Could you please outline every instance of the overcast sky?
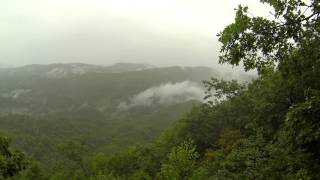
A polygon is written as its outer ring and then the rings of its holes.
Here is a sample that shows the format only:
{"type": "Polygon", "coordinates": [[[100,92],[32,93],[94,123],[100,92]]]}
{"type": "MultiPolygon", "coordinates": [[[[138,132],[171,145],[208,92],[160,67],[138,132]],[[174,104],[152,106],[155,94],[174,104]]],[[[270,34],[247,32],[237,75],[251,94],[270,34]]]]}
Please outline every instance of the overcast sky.
{"type": "Polygon", "coordinates": [[[72,62],[78,62],[107,65],[119,62],[143,63],[155,65],[179,65],[192,66],[197,65],[216,66],[219,47],[216,34],[233,21],[235,10],[238,4],[248,5],[252,14],[268,14],[268,9],[256,0],[134,0],[0,0],[0,65],[8,65],[13,66],[29,64],[67,63],[72,62]]]}

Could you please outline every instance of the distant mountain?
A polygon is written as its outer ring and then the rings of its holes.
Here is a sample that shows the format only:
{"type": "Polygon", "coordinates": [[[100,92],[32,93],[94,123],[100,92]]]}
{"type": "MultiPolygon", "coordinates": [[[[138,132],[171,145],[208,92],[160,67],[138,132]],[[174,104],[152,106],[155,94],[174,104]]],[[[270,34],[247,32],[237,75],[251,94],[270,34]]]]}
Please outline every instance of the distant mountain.
{"type": "Polygon", "coordinates": [[[153,68],[155,68],[154,66],[143,64],[123,63],[119,63],[109,66],[102,66],[80,63],[70,63],[68,64],[53,64],[45,65],[35,64],[14,68],[7,68],[6,70],[7,72],[17,74],[17,73],[25,75],[39,75],[43,77],[52,78],[63,78],[69,76],[77,76],[82,75],[88,73],[120,73],[124,72],[137,71],[153,68]]]}
{"type": "MultiPolygon", "coordinates": [[[[16,113],[45,114],[51,112],[74,111],[85,106],[90,107],[105,113],[116,112],[118,106],[124,101],[129,102],[131,98],[151,88],[157,88],[162,85],[170,83],[166,88],[171,87],[173,88],[181,86],[181,84],[173,84],[188,81],[193,85],[196,83],[199,88],[201,88],[201,81],[209,78],[213,76],[217,77],[219,74],[211,68],[203,67],[169,67],[157,68],[147,65],[121,63],[106,67],[102,66],[75,63],[71,64],[32,65],[17,68],[13,68],[0,71],[0,113],[16,113]]],[[[183,103],[183,100],[178,101],[183,103]]],[[[178,97],[183,98],[184,96],[178,97]]]]}
{"type": "MultiPolygon", "coordinates": [[[[198,86],[194,88],[202,88],[201,84],[203,80],[207,80],[213,77],[232,79],[236,78],[248,80],[253,77],[245,74],[239,74],[233,75],[218,71],[208,67],[155,67],[150,65],[140,64],[120,63],[109,66],[103,66],[75,63],[69,64],[31,65],[15,68],[0,69],[0,113],[13,113],[45,114],[50,112],[73,111],[85,106],[93,108],[105,113],[115,112],[119,106],[135,101],[143,99],[139,98],[134,99],[135,96],[143,96],[143,93],[162,93],[164,97],[169,95],[163,90],[170,91],[180,91],[182,92],[190,86],[198,86]],[[181,89],[176,89],[177,86],[181,89]]],[[[171,95],[179,96],[180,100],[175,102],[184,102],[183,98],[186,97],[173,92],[171,95]]],[[[145,94],[150,98],[156,98],[160,101],[162,98],[157,95],[145,94]]],[[[199,91],[195,90],[193,95],[190,97],[200,97],[199,91]]],[[[133,102],[133,104],[143,104],[143,102],[133,102]]]]}
{"type": "Polygon", "coordinates": [[[126,72],[135,71],[139,71],[149,69],[155,68],[157,67],[150,65],[146,64],[142,64],[126,63],[118,63],[104,68],[108,72],[117,73],[126,72]]]}
{"type": "Polygon", "coordinates": [[[12,66],[4,64],[0,63],[0,69],[10,68],[12,66]]]}
{"type": "MultiPolygon", "coordinates": [[[[204,92],[201,82],[212,77],[222,77],[223,73],[208,67],[154,67],[149,65],[121,63],[110,66],[101,66],[76,63],[70,64],[31,65],[15,68],[4,69],[0,70],[0,133],[5,133],[14,140],[15,144],[30,154],[46,166],[50,166],[50,159],[57,158],[57,144],[70,140],[78,139],[90,148],[90,152],[98,151],[109,152],[118,151],[134,144],[150,142],[179,117],[190,110],[194,105],[198,105],[203,100],[204,92]]],[[[245,79],[251,77],[244,75],[239,79],[245,79]]],[[[235,77],[228,74],[228,79],[235,77]]]]}

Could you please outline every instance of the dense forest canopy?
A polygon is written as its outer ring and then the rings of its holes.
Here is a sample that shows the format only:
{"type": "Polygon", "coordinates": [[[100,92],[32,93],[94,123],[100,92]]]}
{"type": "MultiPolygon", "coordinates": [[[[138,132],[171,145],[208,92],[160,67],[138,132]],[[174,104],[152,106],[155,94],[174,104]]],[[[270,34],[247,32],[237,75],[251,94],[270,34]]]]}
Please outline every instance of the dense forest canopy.
{"type": "Polygon", "coordinates": [[[1,139],[0,170],[2,178],[25,179],[90,179],[94,180],[115,179],[188,179],[192,180],[215,179],[320,179],[320,29],[320,4],[318,0],[312,0],[307,2],[300,0],[260,0],[272,7],[271,14],[268,18],[253,16],[247,7],[239,6],[236,13],[235,21],[224,29],[218,36],[222,44],[220,62],[235,65],[242,65],[246,70],[255,69],[259,75],[257,79],[247,84],[242,84],[235,81],[227,81],[214,78],[203,83],[207,89],[206,95],[207,101],[195,107],[188,113],[181,117],[156,140],[150,144],[134,146],[126,150],[110,154],[102,152],[98,152],[93,155],[85,155],[86,147],[80,142],[72,141],[59,146],[61,155],[66,159],[62,162],[56,162],[56,166],[50,170],[43,170],[34,162],[25,163],[26,157],[19,152],[11,153],[6,139],[1,139]]]}

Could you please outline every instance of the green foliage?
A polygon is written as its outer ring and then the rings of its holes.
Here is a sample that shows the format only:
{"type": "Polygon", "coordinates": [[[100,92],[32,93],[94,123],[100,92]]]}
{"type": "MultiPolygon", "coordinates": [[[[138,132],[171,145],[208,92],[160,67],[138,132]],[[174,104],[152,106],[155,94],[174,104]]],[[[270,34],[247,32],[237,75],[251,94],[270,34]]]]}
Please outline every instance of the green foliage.
{"type": "Polygon", "coordinates": [[[228,152],[232,150],[234,145],[238,143],[241,138],[243,138],[243,137],[240,131],[238,130],[227,129],[222,132],[219,140],[219,144],[221,148],[228,152]]]}
{"type": "Polygon", "coordinates": [[[280,62],[280,67],[282,62],[286,60],[292,53],[298,47],[304,42],[315,38],[319,38],[319,2],[316,0],[310,1],[308,5],[301,0],[291,0],[287,1],[277,0],[263,0],[262,2],[267,3],[273,7],[273,18],[254,17],[250,17],[248,8],[246,7],[239,6],[234,23],[226,27],[223,32],[219,34],[219,39],[222,44],[220,62],[236,65],[242,62],[246,70],[257,68],[259,72],[263,73],[264,70],[275,66],[275,62],[280,62]]]}
{"type": "Polygon", "coordinates": [[[29,164],[29,160],[27,158],[22,152],[18,151],[13,151],[9,146],[9,142],[8,138],[2,137],[0,137],[0,179],[12,177],[15,175],[16,175],[23,170],[26,169],[29,164]]]}
{"type": "Polygon", "coordinates": [[[32,166],[28,168],[28,169],[25,173],[24,177],[22,179],[42,180],[45,179],[45,178],[42,171],[41,170],[39,166],[40,165],[33,164],[32,166]]]}
{"type": "Polygon", "coordinates": [[[96,175],[90,177],[90,180],[120,180],[122,179],[115,176],[112,174],[105,175],[100,173],[96,175]]]}
{"type": "MultiPolygon", "coordinates": [[[[177,147],[172,149],[172,151],[168,154],[168,158],[167,162],[162,164],[161,169],[160,176],[164,179],[173,180],[188,179],[192,174],[194,170],[195,166],[195,162],[198,157],[198,153],[196,152],[196,148],[193,144],[192,141],[187,141],[177,147]]],[[[197,176],[201,176],[199,175],[194,175],[197,176]]]]}
{"type": "Polygon", "coordinates": [[[235,80],[230,81],[220,80],[216,78],[211,78],[211,80],[209,81],[203,81],[204,85],[206,89],[206,95],[204,99],[209,101],[207,103],[211,105],[221,103],[221,101],[226,100],[227,100],[238,95],[239,95],[245,91],[246,86],[242,84],[240,84],[235,80]],[[211,100],[211,98],[214,98],[214,101],[211,100]],[[212,91],[214,91],[213,93],[212,95],[212,91]]]}
{"type": "Polygon", "coordinates": [[[59,147],[60,152],[64,158],[64,162],[60,163],[57,164],[58,168],[62,170],[68,169],[68,171],[72,170],[73,172],[71,173],[77,172],[81,174],[81,175],[88,176],[88,168],[84,158],[86,153],[86,147],[81,143],[74,141],[64,143],[60,144],[59,145],[58,149],[59,147]]]}
{"type": "Polygon", "coordinates": [[[64,161],[65,157],[56,144],[61,144],[72,141],[79,142],[87,148],[82,154],[82,156],[88,156],[97,152],[111,153],[127,149],[130,146],[140,143],[150,143],[167,127],[177,118],[187,111],[192,108],[193,104],[197,104],[197,102],[188,102],[177,105],[157,107],[158,109],[151,110],[146,113],[140,112],[122,112],[112,118],[107,117],[103,118],[95,118],[96,114],[90,115],[88,114],[81,118],[69,113],[64,113],[52,114],[45,117],[35,117],[28,115],[10,115],[0,116],[0,131],[3,132],[12,139],[14,144],[17,148],[21,149],[40,162],[42,167],[50,172],[58,161],[64,161]],[[90,116],[93,118],[87,118],[86,116],[90,116]]]}
{"type": "Polygon", "coordinates": [[[13,177],[12,179],[15,180],[46,180],[49,178],[47,177],[46,177],[45,173],[41,168],[39,164],[35,162],[32,162],[27,169],[26,169],[19,174],[13,177]]]}
{"type": "Polygon", "coordinates": [[[244,139],[238,142],[232,149],[230,153],[226,155],[225,160],[221,166],[221,172],[217,175],[223,179],[262,179],[268,175],[264,172],[266,168],[269,156],[268,157],[268,152],[266,149],[266,143],[261,135],[257,136],[251,137],[247,139],[244,139]]]}
{"type": "Polygon", "coordinates": [[[320,130],[319,132],[320,126],[320,121],[319,123],[320,115],[320,96],[315,96],[317,97],[312,97],[305,102],[296,105],[292,107],[288,113],[285,125],[285,129],[292,142],[297,146],[302,147],[317,154],[315,155],[320,155],[318,150],[320,147],[320,130]]]}
{"type": "Polygon", "coordinates": [[[192,180],[201,180],[208,179],[209,175],[209,173],[207,169],[202,167],[201,167],[197,168],[197,169],[193,171],[193,173],[189,179],[192,180]]]}

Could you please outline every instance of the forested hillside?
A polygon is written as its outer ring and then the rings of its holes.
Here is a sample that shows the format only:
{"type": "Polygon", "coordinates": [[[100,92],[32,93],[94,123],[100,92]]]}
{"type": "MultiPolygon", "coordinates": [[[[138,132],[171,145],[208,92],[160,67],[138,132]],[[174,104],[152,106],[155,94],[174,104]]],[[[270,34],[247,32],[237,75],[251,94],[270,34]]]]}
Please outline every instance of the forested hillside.
{"type": "MultiPolygon", "coordinates": [[[[52,159],[55,165],[51,170],[43,169],[37,162],[30,160],[19,152],[12,152],[6,139],[1,139],[0,160],[0,171],[3,178],[24,179],[90,179],[95,180],[130,179],[191,180],[214,179],[320,179],[320,53],[320,4],[318,0],[312,0],[307,2],[300,0],[262,0],[261,2],[271,6],[272,12],[268,18],[253,16],[247,7],[239,6],[236,13],[235,21],[224,29],[218,36],[222,45],[221,49],[220,62],[237,66],[241,64],[246,70],[256,70],[259,77],[249,83],[221,80],[221,77],[203,81],[206,91],[205,102],[193,107],[191,111],[180,117],[154,141],[148,144],[132,146],[126,150],[113,153],[98,151],[89,155],[85,153],[91,148],[86,146],[80,141],[69,141],[58,146],[59,154],[63,160],[52,159]]],[[[175,110],[178,106],[165,106],[175,110]]]]}
{"type": "MultiPolygon", "coordinates": [[[[124,150],[130,146],[141,143],[151,143],[157,137],[178,118],[193,107],[200,104],[203,100],[204,90],[201,81],[210,77],[222,77],[222,72],[205,67],[154,67],[146,65],[121,63],[110,66],[102,66],[74,63],[72,64],[31,65],[15,68],[4,69],[0,70],[0,131],[2,135],[10,138],[13,146],[24,151],[34,160],[38,162],[42,170],[54,173],[54,168],[61,166],[60,162],[65,159],[60,147],[72,142],[84,147],[82,156],[89,156],[98,152],[110,153],[124,150]]],[[[250,79],[254,77],[243,74],[242,80],[250,79]]]]}

